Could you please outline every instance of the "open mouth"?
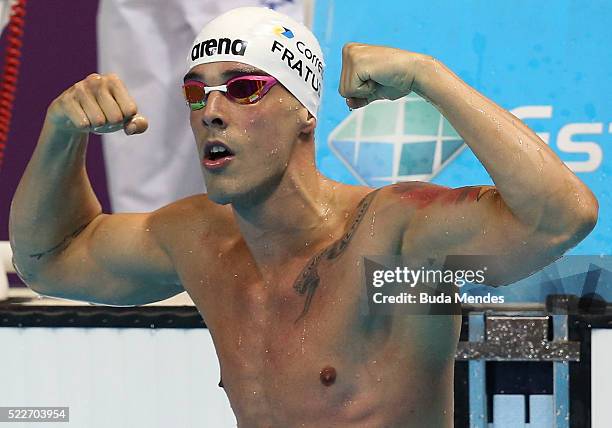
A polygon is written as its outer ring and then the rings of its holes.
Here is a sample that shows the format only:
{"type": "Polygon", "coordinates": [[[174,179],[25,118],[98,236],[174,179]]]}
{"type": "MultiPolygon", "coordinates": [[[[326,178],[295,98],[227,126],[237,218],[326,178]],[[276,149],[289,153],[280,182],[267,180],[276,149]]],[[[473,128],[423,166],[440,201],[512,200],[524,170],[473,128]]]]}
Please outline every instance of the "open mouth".
{"type": "Polygon", "coordinates": [[[204,158],[202,162],[203,165],[209,168],[216,168],[221,167],[225,165],[234,157],[234,153],[224,144],[220,142],[212,142],[207,144],[204,149],[204,158]]]}
{"type": "Polygon", "coordinates": [[[234,154],[227,146],[222,143],[211,143],[206,145],[205,149],[204,158],[210,160],[216,160],[225,157],[229,156],[233,156],[234,154]]]}

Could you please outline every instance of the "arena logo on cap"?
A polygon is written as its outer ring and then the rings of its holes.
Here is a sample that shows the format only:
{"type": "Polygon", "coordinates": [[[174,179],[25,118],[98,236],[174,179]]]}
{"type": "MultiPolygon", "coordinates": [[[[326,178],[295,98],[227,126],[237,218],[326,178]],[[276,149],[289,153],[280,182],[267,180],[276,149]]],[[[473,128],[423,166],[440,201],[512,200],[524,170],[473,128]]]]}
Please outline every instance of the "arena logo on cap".
{"type": "Polygon", "coordinates": [[[290,39],[294,37],[294,35],[292,31],[286,27],[282,26],[275,26],[273,30],[274,33],[278,36],[283,36],[290,39]]]}
{"type": "Polygon", "coordinates": [[[245,41],[240,39],[232,40],[228,38],[221,38],[219,39],[208,39],[193,46],[191,53],[191,59],[194,61],[204,56],[212,56],[218,54],[232,54],[238,56],[244,56],[248,43],[245,41]]]}

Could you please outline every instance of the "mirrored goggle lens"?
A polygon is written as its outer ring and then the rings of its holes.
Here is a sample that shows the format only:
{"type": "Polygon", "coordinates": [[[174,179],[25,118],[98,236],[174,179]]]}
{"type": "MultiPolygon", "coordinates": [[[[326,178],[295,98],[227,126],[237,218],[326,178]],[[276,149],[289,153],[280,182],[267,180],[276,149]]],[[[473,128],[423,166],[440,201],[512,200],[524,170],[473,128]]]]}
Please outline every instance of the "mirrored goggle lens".
{"type": "Polygon", "coordinates": [[[186,101],[191,110],[198,110],[204,108],[205,104],[205,92],[203,87],[199,85],[191,83],[191,84],[188,83],[183,86],[183,89],[186,101]]]}
{"type": "Polygon", "coordinates": [[[184,89],[185,97],[188,103],[196,103],[203,102],[205,97],[205,92],[203,87],[193,84],[185,84],[184,89]]]}
{"type": "Polygon", "coordinates": [[[252,102],[258,99],[266,83],[264,80],[246,79],[238,79],[228,84],[227,90],[229,95],[238,101],[243,102],[252,102]]]}

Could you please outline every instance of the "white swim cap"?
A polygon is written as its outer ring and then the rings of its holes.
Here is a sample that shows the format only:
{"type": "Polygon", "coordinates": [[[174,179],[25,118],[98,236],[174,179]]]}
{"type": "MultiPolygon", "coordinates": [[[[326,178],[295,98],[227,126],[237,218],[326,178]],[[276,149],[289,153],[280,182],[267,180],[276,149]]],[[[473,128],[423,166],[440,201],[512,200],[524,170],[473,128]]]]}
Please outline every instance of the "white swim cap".
{"type": "Polygon", "coordinates": [[[289,17],[270,9],[261,7],[243,7],[228,11],[209,22],[195,39],[187,61],[187,70],[201,64],[223,61],[235,61],[256,67],[276,78],[281,83],[304,105],[316,119],[322,93],[323,73],[324,67],[323,56],[318,41],[308,28],[289,17]]]}

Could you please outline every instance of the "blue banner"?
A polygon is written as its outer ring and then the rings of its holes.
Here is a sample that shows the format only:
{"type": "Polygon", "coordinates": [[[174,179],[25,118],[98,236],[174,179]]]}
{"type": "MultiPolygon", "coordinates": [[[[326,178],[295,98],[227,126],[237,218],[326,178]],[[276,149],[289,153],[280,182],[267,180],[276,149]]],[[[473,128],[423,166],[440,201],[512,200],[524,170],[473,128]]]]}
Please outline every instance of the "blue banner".
{"type": "Polygon", "coordinates": [[[317,163],[325,175],[340,181],[377,187],[399,181],[417,180],[428,181],[452,187],[493,183],[487,172],[446,120],[432,106],[415,95],[393,102],[376,102],[350,113],[338,90],[343,45],[351,41],[370,44],[391,46],[436,57],[477,90],[523,119],[596,194],[600,205],[600,215],[597,228],[569,254],[610,254],[612,196],[606,179],[612,172],[611,146],[612,140],[612,56],[609,51],[612,34],[612,2],[541,1],[495,2],[432,0],[422,4],[403,0],[369,1],[316,0],[313,28],[321,43],[326,62],[324,93],[317,133],[317,163]]]}

